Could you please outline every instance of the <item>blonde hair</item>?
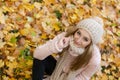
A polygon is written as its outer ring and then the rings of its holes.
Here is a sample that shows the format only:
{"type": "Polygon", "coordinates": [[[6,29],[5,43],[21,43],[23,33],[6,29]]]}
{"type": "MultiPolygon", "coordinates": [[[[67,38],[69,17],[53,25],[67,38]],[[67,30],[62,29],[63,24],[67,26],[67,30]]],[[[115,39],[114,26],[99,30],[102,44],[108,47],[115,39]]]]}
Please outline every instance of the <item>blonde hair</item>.
{"type": "MultiPolygon", "coordinates": [[[[70,67],[70,70],[75,71],[73,70],[78,70],[78,69],[87,65],[90,60],[92,56],[92,52],[93,48],[92,41],[86,48],[84,53],[83,54],[76,57],[76,58],[72,63],[70,67]]],[[[72,27],[68,27],[70,28],[66,30],[68,31],[65,32],[67,32],[66,37],[71,36],[69,35],[74,35],[74,33],[80,28],[78,28],[71,26],[72,27]]]]}

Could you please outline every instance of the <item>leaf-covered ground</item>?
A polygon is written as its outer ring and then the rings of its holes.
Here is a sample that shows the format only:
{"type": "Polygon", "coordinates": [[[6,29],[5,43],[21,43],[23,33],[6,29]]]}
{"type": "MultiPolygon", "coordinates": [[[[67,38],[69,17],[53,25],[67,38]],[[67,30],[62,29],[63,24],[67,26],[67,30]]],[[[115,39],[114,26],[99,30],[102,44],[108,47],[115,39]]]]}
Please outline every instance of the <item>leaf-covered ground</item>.
{"type": "Polygon", "coordinates": [[[38,2],[36,2],[28,0],[0,0],[0,80],[31,80],[31,74],[32,74],[31,70],[32,66],[33,52],[36,46],[40,45],[52,38],[59,33],[65,30],[70,26],[74,26],[79,20],[92,16],[99,16],[103,18],[104,22],[104,27],[105,31],[104,38],[102,45],[100,45],[102,56],[101,69],[93,76],[91,80],[120,80],[120,28],[120,1],[118,0],[38,0],[38,2]]]}

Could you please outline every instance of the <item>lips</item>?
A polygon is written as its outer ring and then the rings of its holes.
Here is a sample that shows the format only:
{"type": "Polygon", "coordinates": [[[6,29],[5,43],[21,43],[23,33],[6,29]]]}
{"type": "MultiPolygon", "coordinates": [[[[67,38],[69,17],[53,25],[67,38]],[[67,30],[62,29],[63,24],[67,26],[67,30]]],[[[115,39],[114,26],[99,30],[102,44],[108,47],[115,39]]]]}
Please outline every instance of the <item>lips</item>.
{"type": "Polygon", "coordinates": [[[81,46],[76,42],[74,40],[74,45],[77,47],[81,46]]]}

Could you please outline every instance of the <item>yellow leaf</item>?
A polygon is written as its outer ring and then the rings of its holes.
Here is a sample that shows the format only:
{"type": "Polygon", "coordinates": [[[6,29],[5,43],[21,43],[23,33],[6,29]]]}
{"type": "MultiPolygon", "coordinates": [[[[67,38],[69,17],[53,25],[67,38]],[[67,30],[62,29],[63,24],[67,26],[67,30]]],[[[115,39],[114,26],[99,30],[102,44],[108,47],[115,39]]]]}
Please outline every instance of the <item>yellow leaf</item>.
{"type": "Polygon", "coordinates": [[[50,39],[53,39],[55,35],[56,34],[51,33],[49,36],[50,39]]]}
{"type": "Polygon", "coordinates": [[[4,12],[7,12],[5,11],[10,12],[14,12],[14,9],[11,7],[4,6],[2,7],[4,12]]]}
{"type": "Polygon", "coordinates": [[[40,8],[42,5],[38,2],[34,2],[34,5],[37,9],[41,9],[40,8]]]}
{"type": "Polygon", "coordinates": [[[34,17],[38,19],[43,16],[43,13],[41,12],[34,14],[34,17]]]}
{"type": "Polygon", "coordinates": [[[32,75],[31,71],[25,71],[25,78],[31,78],[31,73],[32,75]]]}
{"type": "Polygon", "coordinates": [[[103,53],[102,58],[105,62],[107,59],[106,55],[104,54],[103,53]]]}
{"type": "Polygon", "coordinates": [[[32,60],[29,60],[25,63],[29,66],[31,66],[33,64],[32,60]]]}
{"type": "Polygon", "coordinates": [[[47,39],[47,34],[45,33],[44,32],[41,36],[42,39],[47,39]]]}
{"type": "Polygon", "coordinates": [[[115,58],[114,54],[110,54],[110,58],[113,62],[115,58]]]}
{"type": "Polygon", "coordinates": [[[13,7],[11,7],[9,8],[11,12],[14,12],[15,10],[14,11],[13,7]]]}
{"type": "Polygon", "coordinates": [[[4,42],[0,40],[0,49],[3,48],[6,43],[7,42],[4,42]]]}
{"type": "Polygon", "coordinates": [[[0,60],[0,68],[4,66],[4,61],[2,60],[0,60]]]}
{"type": "Polygon", "coordinates": [[[108,57],[108,62],[113,62],[113,59],[109,58],[108,57]]]}
{"type": "Polygon", "coordinates": [[[116,57],[114,61],[114,62],[116,65],[116,66],[120,67],[120,58],[118,57],[116,57]]]}
{"type": "Polygon", "coordinates": [[[6,44],[12,47],[15,45],[9,42],[6,43],[6,44]]]}
{"type": "Polygon", "coordinates": [[[120,72],[118,72],[117,71],[116,76],[120,78],[120,72]]]}
{"type": "Polygon", "coordinates": [[[85,0],[77,0],[76,2],[79,4],[84,4],[85,0]]]}
{"type": "Polygon", "coordinates": [[[12,62],[15,60],[15,57],[9,56],[7,56],[7,59],[12,62]]]}
{"type": "Polygon", "coordinates": [[[10,0],[14,2],[17,1],[19,0],[17,0],[10,0]]]}
{"type": "Polygon", "coordinates": [[[91,15],[93,16],[97,16],[101,14],[99,13],[101,13],[99,9],[95,7],[91,8],[91,15]]]}
{"type": "Polygon", "coordinates": [[[98,0],[90,0],[91,5],[95,5],[97,1],[98,0]]]}
{"type": "Polygon", "coordinates": [[[114,54],[109,54],[111,55],[107,58],[108,60],[108,62],[113,62],[115,58],[114,54]]]}
{"type": "Polygon", "coordinates": [[[2,7],[5,13],[7,11],[10,12],[11,12],[10,8],[5,6],[2,7]]]}
{"type": "Polygon", "coordinates": [[[113,41],[113,44],[117,44],[117,39],[115,38],[111,41],[113,41]]]}
{"type": "Polygon", "coordinates": [[[18,12],[20,14],[23,16],[27,15],[26,14],[25,9],[24,8],[20,8],[18,12]]]}
{"type": "Polygon", "coordinates": [[[3,75],[2,78],[4,80],[9,80],[9,77],[5,75],[3,75]]]}
{"type": "Polygon", "coordinates": [[[5,70],[8,76],[9,75],[11,77],[13,77],[13,68],[7,68],[9,69],[5,70]]]}
{"type": "Polygon", "coordinates": [[[21,35],[26,36],[29,34],[29,29],[25,28],[26,29],[21,29],[20,31],[21,35]]]}
{"type": "Polygon", "coordinates": [[[109,80],[114,80],[114,76],[109,76],[109,80]]]}
{"type": "Polygon", "coordinates": [[[78,18],[77,14],[73,13],[74,14],[70,14],[69,18],[70,22],[74,23],[78,21],[79,20],[79,16],[78,18]]]}
{"type": "Polygon", "coordinates": [[[16,80],[16,79],[12,77],[12,78],[9,79],[11,80],[16,80]]]}
{"type": "Polygon", "coordinates": [[[10,68],[12,69],[17,67],[18,63],[15,61],[11,62],[6,62],[6,65],[10,68]]]}
{"type": "Polygon", "coordinates": [[[85,13],[85,10],[82,8],[78,9],[75,9],[75,13],[80,17],[84,15],[83,14],[85,13]]]}
{"type": "Polygon", "coordinates": [[[33,22],[33,18],[28,16],[27,17],[27,21],[29,22],[33,22]]]}
{"type": "Polygon", "coordinates": [[[115,47],[117,48],[115,49],[118,54],[120,52],[120,48],[119,47],[115,47]]]}
{"type": "Polygon", "coordinates": [[[114,65],[113,64],[111,70],[116,70],[116,66],[114,65]]]}
{"type": "Polygon", "coordinates": [[[32,0],[22,0],[23,3],[28,3],[32,0]]]}
{"type": "Polygon", "coordinates": [[[14,33],[14,37],[18,37],[20,34],[21,33],[14,33]]]}
{"type": "Polygon", "coordinates": [[[34,6],[33,4],[24,4],[23,7],[29,11],[33,11],[31,10],[35,7],[34,6]]]}
{"type": "Polygon", "coordinates": [[[56,3],[56,0],[44,0],[45,4],[46,5],[50,5],[52,2],[53,4],[56,3]]]}
{"type": "Polygon", "coordinates": [[[74,13],[71,17],[72,20],[77,20],[77,15],[75,14],[74,13]]]}
{"type": "Polygon", "coordinates": [[[8,31],[12,30],[12,27],[10,26],[6,26],[6,28],[4,30],[8,31]]]}
{"type": "Polygon", "coordinates": [[[4,13],[3,15],[1,8],[0,10],[0,22],[1,24],[5,24],[5,18],[4,13]]]}
{"type": "Polygon", "coordinates": [[[101,80],[108,80],[108,78],[106,74],[103,74],[101,80]]]}
{"type": "Polygon", "coordinates": [[[31,28],[31,25],[28,23],[27,23],[23,26],[26,28],[31,28]]]}
{"type": "Polygon", "coordinates": [[[116,33],[118,36],[119,38],[120,36],[120,31],[117,31],[116,33]]]}
{"type": "Polygon", "coordinates": [[[52,27],[56,30],[54,31],[60,31],[60,27],[56,24],[55,23],[52,27]]]}
{"type": "Polygon", "coordinates": [[[105,70],[104,69],[105,73],[110,74],[110,70],[105,70]]]}

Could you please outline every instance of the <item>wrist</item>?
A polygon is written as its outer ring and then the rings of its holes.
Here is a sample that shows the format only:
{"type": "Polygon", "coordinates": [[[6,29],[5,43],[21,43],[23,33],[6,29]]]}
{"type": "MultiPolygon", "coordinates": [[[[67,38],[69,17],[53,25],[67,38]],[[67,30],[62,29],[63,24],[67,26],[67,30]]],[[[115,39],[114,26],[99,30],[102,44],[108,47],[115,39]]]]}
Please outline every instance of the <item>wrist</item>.
{"type": "Polygon", "coordinates": [[[55,47],[57,50],[57,51],[61,52],[63,49],[59,47],[58,41],[55,42],[55,47]]]}

